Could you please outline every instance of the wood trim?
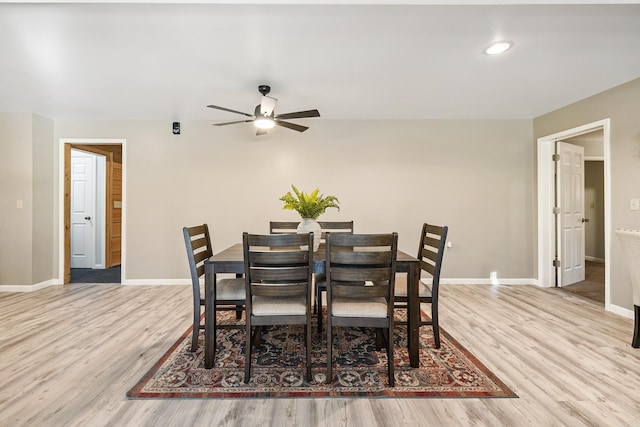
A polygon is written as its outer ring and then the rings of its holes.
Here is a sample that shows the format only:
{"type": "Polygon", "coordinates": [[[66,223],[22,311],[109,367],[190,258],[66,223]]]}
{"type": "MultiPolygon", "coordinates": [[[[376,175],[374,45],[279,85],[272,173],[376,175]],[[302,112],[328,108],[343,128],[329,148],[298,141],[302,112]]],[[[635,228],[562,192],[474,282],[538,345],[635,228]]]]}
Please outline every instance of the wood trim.
{"type": "Polygon", "coordinates": [[[71,162],[71,144],[66,143],[64,147],[64,276],[64,284],[69,283],[71,279],[70,264],[70,184],[71,162]]]}
{"type": "Polygon", "coordinates": [[[122,163],[113,162],[111,170],[111,177],[109,182],[110,192],[110,197],[108,201],[109,206],[107,210],[107,215],[106,223],[109,230],[110,241],[108,247],[109,254],[107,256],[108,262],[106,267],[112,267],[121,264],[121,250],[122,210],[121,206],[122,200],[122,163]],[[116,202],[119,202],[119,207],[114,206],[116,202]]]}

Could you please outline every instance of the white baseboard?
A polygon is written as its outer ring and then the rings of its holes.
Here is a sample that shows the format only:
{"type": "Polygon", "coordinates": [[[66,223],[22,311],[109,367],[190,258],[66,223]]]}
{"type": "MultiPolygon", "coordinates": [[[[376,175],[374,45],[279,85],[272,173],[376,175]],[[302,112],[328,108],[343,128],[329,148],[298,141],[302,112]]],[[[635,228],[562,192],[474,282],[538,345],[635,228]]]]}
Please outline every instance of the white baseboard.
{"type": "Polygon", "coordinates": [[[633,319],[634,317],[634,310],[610,304],[606,309],[606,310],[618,315],[628,318],[633,319]]]}
{"type": "Polygon", "coordinates": [[[131,286],[138,286],[161,285],[191,285],[191,279],[127,279],[122,281],[122,285],[131,286]]]}
{"type": "MultiPolygon", "coordinates": [[[[130,279],[122,281],[122,285],[138,286],[161,285],[191,285],[191,279],[130,279]]],[[[61,285],[62,283],[56,279],[52,279],[47,281],[31,285],[0,285],[0,292],[32,292],[40,290],[50,286],[61,285]]]]}
{"type": "Polygon", "coordinates": [[[49,286],[60,285],[59,281],[55,279],[53,279],[46,281],[31,285],[6,285],[0,286],[0,292],[31,292],[43,289],[49,287],[49,286]]]}
{"type": "Polygon", "coordinates": [[[450,278],[441,278],[440,283],[444,285],[449,284],[479,285],[537,285],[537,279],[529,278],[531,279],[515,278],[496,279],[484,278],[464,278],[460,279],[450,278]]]}

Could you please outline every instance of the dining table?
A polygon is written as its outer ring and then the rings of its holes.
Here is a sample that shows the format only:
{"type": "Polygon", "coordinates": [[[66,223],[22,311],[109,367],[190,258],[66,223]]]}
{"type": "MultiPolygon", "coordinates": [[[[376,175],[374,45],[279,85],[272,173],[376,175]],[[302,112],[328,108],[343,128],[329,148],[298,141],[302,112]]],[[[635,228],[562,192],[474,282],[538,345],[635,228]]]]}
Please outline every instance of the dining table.
{"type": "MultiPolygon", "coordinates": [[[[233,273],[237,275],[244,273],[244,257],[242,243],[236,243],[207,259],[204,264],[205,270],[205,311],[204,364],[206,369],[212,368],[214,364],[215,350],[215,308],[214,299],[217,274],[233,273]]],[[[396,260],[396,272],[407,273],[407,290],[408,296],[407,313],[408,347],[410,365],[415,368],[419,366],[419,340],[420,304],[418,294],[418,289],[420,274],[420,262],[417,258],[398,249],[396,260]]],[[[313,273],[325,273],[326,251],[323,244],[314,254],[313,273]]]]}

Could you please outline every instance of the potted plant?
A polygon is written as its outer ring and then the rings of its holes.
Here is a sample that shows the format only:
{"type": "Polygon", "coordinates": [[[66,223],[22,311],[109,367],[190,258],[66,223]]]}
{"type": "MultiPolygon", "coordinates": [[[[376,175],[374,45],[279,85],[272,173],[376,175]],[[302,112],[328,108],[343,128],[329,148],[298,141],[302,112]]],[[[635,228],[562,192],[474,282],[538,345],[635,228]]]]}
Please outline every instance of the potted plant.
{"type": "Polygon", "coordinates": [[[297,233],[305,233],[314,232],[314,251],[317,251],[320,244],[321,228],[316,220],[321,215],[329,208],[335,208],[340,210],[339,201],[336,197],[331,195],[325,196],[319,192],[319,187],[309,194],[299,190],[292,184],[293,194],[289,191],[279,199],[284,202],[283,209],[290,210],[295,210],[300,214],[302,221],[297,228],[297,233]]]}

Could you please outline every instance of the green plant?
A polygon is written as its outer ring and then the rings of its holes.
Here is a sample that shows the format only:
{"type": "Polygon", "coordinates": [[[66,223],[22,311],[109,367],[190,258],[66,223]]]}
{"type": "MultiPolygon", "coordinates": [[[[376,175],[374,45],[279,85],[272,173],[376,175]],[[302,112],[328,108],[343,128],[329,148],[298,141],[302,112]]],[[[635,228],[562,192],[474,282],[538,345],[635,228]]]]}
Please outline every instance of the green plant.
{"type": "Polygon", "coordinates": [[[340,211],[339,200],[334,196],[324,196],[323,194],[319,194],[319,189],[317,188],[310,194],[300,191],[293,185],[292,186],[294,193],[288,192],[278,200],[284,201],[283,209],[290,210],[295,210],[300,214],[303,219],[306,218],[316,219],[325,212],[327,208],[336,208],[340,211]]]}

